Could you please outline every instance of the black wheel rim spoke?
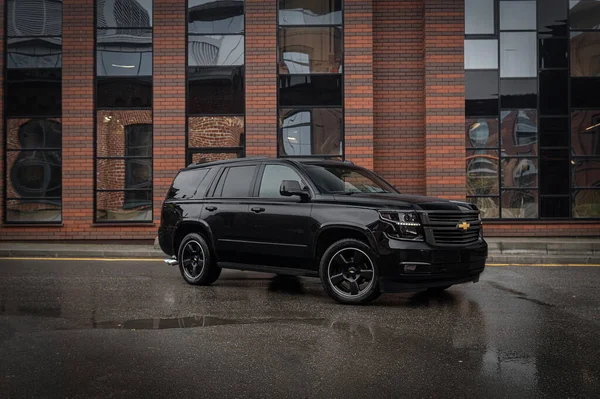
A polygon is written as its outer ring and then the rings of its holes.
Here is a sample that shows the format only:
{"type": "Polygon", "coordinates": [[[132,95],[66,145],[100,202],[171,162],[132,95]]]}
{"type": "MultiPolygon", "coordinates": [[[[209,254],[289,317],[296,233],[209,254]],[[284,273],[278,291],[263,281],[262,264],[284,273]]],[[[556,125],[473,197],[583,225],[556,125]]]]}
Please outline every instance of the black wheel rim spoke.
{"type": "Polygon", "coordinates": [[[204,267],[204,254],[203,250],[201,246],[197,241],[191,241],[187,243],[182,252],[182,260],[183,270],[187,277],[193,279],[197,278],[201,274],[204,267]]]}
{"type": "Polygon", "coordinates": [[[342,272],[331,277],[330,279],[332,283],[333,284],[337,286],[338,285],[344,281],[344,277],[342,272]]]}
{"type": "Polygon", "coordinates": [[[371,281],[373,277],[373,270],[368,269],[364,269],[360,271],[360,276],[364,279],[368,281],[371,281]]]}
{"type": "Polygon", "coordinates": [[[352,295],[358,295],[360,291],[360,288],[356,280],[354,280],[350,282],[350,291],[352,295]]]}
{"type": "Polygon", "coordinates": [[[332,257],[329,263],[328,270],[328,278],[331,286],[335,292],[344,297],[354,297],[363,294],[370,289],[374,283],[374,267],[371,258],[363,251],[356,248],[346,248],[341,250],[332,257]]]}

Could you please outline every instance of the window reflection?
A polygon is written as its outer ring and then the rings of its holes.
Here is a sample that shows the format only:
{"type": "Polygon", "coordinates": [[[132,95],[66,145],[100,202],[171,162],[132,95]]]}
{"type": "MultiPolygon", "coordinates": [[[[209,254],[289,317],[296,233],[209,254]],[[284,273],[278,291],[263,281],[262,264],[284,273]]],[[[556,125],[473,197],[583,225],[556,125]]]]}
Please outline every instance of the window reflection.
{"type": "Polygon", "coordinates": [[[192,117],[188,118],[188,148],[195,148],[226,147],[240,147],[244,145],[244,117],[226,116],[222,117],[216,116],[210,117],[192,117]]]}
{"type": "Polygon", "coordinates": [[[96,0],[97,12],[96,11],[97,27],[110,27],[137,28],[152,27],[152,10],[153,0],[96,0]]]}
{"type": "Polygon", "coordinates": [[[244,28],[244,1],[228,0],[188,0],[188,33],[236,33],[243,32],[244,28]]]}
{"type": "Polygon", "coordinates": [[[279,34],[280,38],[279,44],[280,48],[279,55],[280,59],[279,66],[281,74],[337,73],[342,73],[342,36],[341,29],[337,28],[316,28],[280,28],[279,34]]]}
{"type": "Polygon", "coordinates": [[[600,188],[600,159],[580,159],[573,162],[574,185],[575,187],[594,188],[600,188]]]}
{"type": "Polygon", "coordinates": [[[590,110],[588,111],[573,111],[571,121],[572,125],[571,130],[571,147],[573,155],[586,156],[600,156],[600,110],[590,110]]]}
{"type": "Polygon", "coordinates": [[[43,68],[60,68],[62,65],[62,37],[47,37],[43,38],[7,38],[7,68],[18,69],[43,68]]]}
{"type": "Polygon", "coordinates": [[[334,155],[338,156],[342,154],[341,134],[342,128],[342,114],[340,109],[323,109],[297,110],[281,109],[281,119],[280,153],[290,156],[315,155],[334,155]]]}
{"type": "Polygon", "coordinates": [[[34,1],[12,0],[7,0],[7,35],[14,37],[41,36],[59,36],[62,32],[62,0],[38,0],[34,1]]]}
{"type": "Polygon", "coordinates": [[[569,20],[571,29],[600,29],[600,2],[592,0],[570,0],[569,9],[570,7],[569,20]]]}
{"type": "Polygon", "coordinates": [[[600,32],[571,32],[571,51],[570,55],[571,59],[571,76],[576,77],[591,77],[600,76],[600,64],[598,61],[600,58],[600,32]]]}
{"type": "Polygon", "coordinates": [[[491,195],[499,193],[498,187],[499,183],[498,176],[498,151],[475,150],[473,151],[467,151],[466,165],[467,175],[467,195],[491,195]]]}
{"type": "Polygon", "coordinates": [[[538,184],[538,163],[537,159],[511,158],[502,158],[502,186],[505,188],[537,188],[538,184]]]}
{"type": "Polygon", "coordinates": [[[235,66],[244,64],[244,36],[240,35],[212,36],[201,36],[193,35],[189,37],[188,48],[188,66],[235,66]]]}
{"type": "Polygon", "coordinates": [[[466,148],[497,148],[498,144],[498,119],[466,119],[466,148]]]}
{"type": "Polygon", "coordinates": [[[124,33],[118,34],[111,34],[109,30],[99,30],[97,40],[97,76],[152,76],[152,31],[147,31],[129,30],[124,33]]]}
{"type": "Polygon", "coordinates": [[[188,114],[218,115],[229,114],[244,114],[244,80],[243,67],[203,67],[201,68],[188,68],[188,81],[189,85],[188,96],[188,114]]]}
{"type": "Polygon", "coordinates": [[[494,17],[495,11],[495,0],[465,0],[465,34],[481,35],[486,34],[495,34],[495,21],[494,17]]]}
{"type": "Polygon", "coordinates": [[[279,0],[279,25],[338,25],[342,23],[342,0],[279,0]]]}
{"type": "Polygon", "coordinates": [[[501,130],[502,134],[501,138],[502,150],[503,155],[537,155],[537,110],[514,110],[510,111],[501,111],[501,130]]]}
{"type": "MultiPolygon", "coordinates": [[[[23,150],[21,151],[11,151],[7,152],[7,180],[8,184],[7,191],[7,198],[60,198],[62,190],[61,151],[55,151],[23,150]]],[[[61,200],[57,200],[59,204],[61,200]]]]}
{"type": "Polygon", "coordinates": [[[538,195],[537,191],[527,190],[507,190],[502,192],[501,201],[502,199],[502,218],[538,218],[538,195]]]}
{"type": "Polygon", "coordinates": [[[499,205],[499,197],[474,197],[472,198],[468,198],[468,202],[475,204],[479,209],[481,213],[481,217],[487,219],[495,218],[499,218],[500,214],[499,205]]]}
{"type": "Polygon", "coordinates": [[[573,195],[573,218],[600,218],[600,190],[574,190],[573,195]]]}

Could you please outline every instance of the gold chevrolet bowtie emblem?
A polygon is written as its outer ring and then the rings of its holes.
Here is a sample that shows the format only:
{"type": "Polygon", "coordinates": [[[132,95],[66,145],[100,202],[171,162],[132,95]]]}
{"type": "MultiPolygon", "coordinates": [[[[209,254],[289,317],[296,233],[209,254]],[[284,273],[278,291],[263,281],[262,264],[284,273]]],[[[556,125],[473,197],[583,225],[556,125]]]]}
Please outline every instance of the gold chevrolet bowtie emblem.
{"type": "Polygon", "coordinates": [[[469,222],[463,221],[457,225],[457,228],[462,229],[464,231],[468,230],[470,226],[469,222]]]}

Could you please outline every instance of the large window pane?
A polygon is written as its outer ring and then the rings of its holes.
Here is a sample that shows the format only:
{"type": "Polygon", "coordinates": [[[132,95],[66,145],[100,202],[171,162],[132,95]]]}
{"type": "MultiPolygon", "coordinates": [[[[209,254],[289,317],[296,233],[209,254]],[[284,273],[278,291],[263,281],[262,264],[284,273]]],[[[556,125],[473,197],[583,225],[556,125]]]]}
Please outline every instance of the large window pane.
{"type": "Polygon", "coordinates": [[[60,68],[62,64],[62,37],[45,37],[43,38],[11,38],[7,39],[7,68],[12,69],[47,68],[60,68]]]}
{"type": "Polygon", "coordinates": [[[502,158],[502,177],[501,179],[503,188],[538,188],[538,161],[534,158],[502,158]]]}
{"type": "Polygon", "coordinates": [[[280,127],[281,131],[279,139],[280,155],[295,156],[324,155],[333,155],[338,156],[342,154],[342,113],[341,109],[316,109],[304,110],[281,109],[280,114],[280,127]]]}
{"type": "Polygon", "coordinates": [[[498,148],[498,119],[482,119],[466,118],[466,148],[498,148]]]}
{"type": "Polygon", "coordinates": [[[537,36],[535,32],[505,32],[500,34],[500,78],[507,78],[537,77],[537,36]]]}
{"type": "Polygon", "coordinates": [[[568,71],[541,71],[539,76],[540,92],[540,103],[539,108],[542,115],[568,115],[568,108],[569,80],[568,71]]]}
{"type": "Polygon", "coordinates": [[[206,68],[188,68],[188,81],[189,85],[188,96],[188,114],[203,114],[208,115],[221,114],[243,114],[245,109],[244,98],[244,84],[243,67],[220,67],[206,68]]]}
{"type": "Polygon", "coordinates": [[[573,212],[572,216],[575,218],[600,218],[600,190],[574,190],[573,195],[573,212]]]}
{"type": "Polygon", "coordinates": [[[465,40],[464,45],[464,56],[465,68],[466,70],[473,69],[498,69],[498,40],[465,40]]]}
{"type": "Polygon", "coordinates": [[[279,101],[281,106],[342,106],[342,75],[289,75],[287,76],[280,76],[280,94],[279,101]]]}
{"type": "Polygon", "coordinates": [[[5,98],[5,103],[7,116],[60,116],[62,109],[61,103],[62,99],[61,69],[50,69],[48,70],[8,70],[6,73],[7,78],[5,98]]]}
{"type": "Polygon", "coordinates": [[[338,28],[280,28],[279,33],[279,70],[280,74],[342,73],[342,31],[338,28]]]}
{"type": "Polygon", "coordinates": [[[551,150],[545,149],[541,151],[540,158],[540,193],[548,195],[568,195],[570,188],[569,178],[570,170],[569,153],[567,149],[559,150],[551,150]]]}
{"type": "Polygon", "coordinates": [[[128,30],[118,34],[114,34],[112,30],[104,30],[100,29],[97,35],[97,76],[152,76],[152,30],[128,30]]]}
{"type": "Polygon", "coordinates": [[[571,107],[576,108],[600,108],[600,96],[596,94],[600,92],[600,78],[571,78],[571,107]]]}
{"type": "Polygon", "coordinates": [[[62,1],[52,0],[25,1],[21,0],[7,0],[7,35],[13,37],[40,36],[58,36],[62,34],[62,1]]]}
{"type": "Polygon", "coordinates": [[[600,188],[600,159],[577,159],[572,166],[574,179],[573,182],[574,187],[589,188],[600,188]]]}
{"type": "Polygon", "coordinates": [[[538,2],[538,31],[541,33],[546,33],[555,36],[567,36],[567,12],[565,0],[542,0],[538,2]]]}
{"type": "Polygon", "coordinates": [[[569,204],[569,196],[565,197],[541,197],[540,199],[541,217],[546,218],[568,218],[570,213],[569,204]]]}
{"type": "Polygon", "coordinates": [[[232,116],[216,117],[190,117],[188,120],[188,148],[225,147],[242,147],[244,144],[244,118],[232,116]]]}
{"type": "Polygon", "coordinates": [[[204,152],[195,152],[190,154],[189,153],[190,160],[189,158],[189,163],[193,163],[200,164],[211,162],[226,160],[235,159],[242,157],[242,152],[228,152],[224,153],[204,152]]]}
{"type": "Polygon", "coordinates": [[[500,30],[536,30],[536,1],[500,1],[500,30]]]}
{"type": "Polygon", "coordinates": [[[591,110],[589,111],[575,111],[572,113],[571,124],[571,150],[574,155],[581,156],[600,156],[600,110],[591,110]]]}
{"type": "Polygon", "coordinates": [[[568,58],[569,46],[568,39],[560,38],[556,38],[540,37],[539,42],[539,67],[543,69],[546,68],[568,68],[568,58]]]}
{"type": "Polygon", "coordinates": [[[501,116],[501,143],[503,155],[512,156],[520,155],[537,156],[537,112],[534,108],[527,110],[522,110],[502,111],[501,116]]]}
{"type": "Polygon", "coordinates": [[[471,197],[473,198],[468,198],[468,202],[475,204],[481,212],[481,218],[488,219],[499,218],[500,214],[499,205],[499,197],[471,197]]]}
{"type": "Polygon", "coordinates": [[[279,25],[338,25],[342,23],[342,0],[279,0],[279,25]]]}
{"type": "Polygon", "coordinates": [[[592,0],[570,0],[570,14],[569,16],[571,29],[600,29],[600,2],[592,0]]]}
{"type": "Polygon", "coordinates": [[[190,35],[188,41],[188,66],[238,66],[244,64],[244,35],[230,35],[210,36],[190,35]]]}
{"type": "Polygon", "coordinates": [[[304,184],[301,178],[296,171],[289,167],[284,165],[266,165],[263,174],[260,185],[259,197],[278,198],[282,197],[280,191],[281,184],[283,180],[293,180],[298,182],[301,186],[304,184]]]}
{"type": "Polygon", "coordinates": [[[60,198],[62,193],[61,151],[55,151],[45,150],[43,151],[24,150],[20,151],[10,151],[6,152],[7,171],[6,180],[7,184],[6,191],[7,198],[40,198],[45,197],[60,198]]]}
{"type": "Polygon", "coordinates": [[[498,71],[466,71],[465,77],[466,116],[492,116],[498,114],[498,71]]]}
{"type": "Polygon", "coordinates": [[[140,222],[152,220],[152,190],[141,190],[134,194],[128,194],[124,191],[106,192],[101,191],[96,193],[96,222],[103,222],[138,221],[140,222]],[[135,202],[131,201],[132,196],[135,196],[135,202]]]}
{"type": "Polygon", "coordinates": [[[576,77],[595,77],[600,76],[600,32],[571,32],[571,76],[576,77]]]}
{"type": "Polygon", "coordinates": [[[481,35],[484,34],[495,34],[495,20],[494,16],[495,12],[495,0],[465,0],[465,34],[481,35]]]}
{"type": "Polygon", "coordinates": [[[6,200],[6,222],[13,223],[61,223],[61,200],[57,198],[58,199],[46,199],[26,200],[22,199],[16,200],[6,200]]]}
{"type": "Polygon", "coordinates": [[[540,147],[568,147],[570,133],[569,123],[569,118],[548,118],[540,117],[539,126],[540,147]]]}
{"type": "Polygon", "coordinates": [[[152,78],[99,78],[97,80],[97,108],[123,108],[127,107],[148,108],[152,107],[152,78]]]}
{"type": "Polygon", "coordinates": [[[500,86],[501,99],[500,104],[502,108],[537,108],[537,102],[538,84],[537,79],[501,79],[500,86]]]}
{"type": "Polygon", "coordinates": [[[128,158],[126,159],[98,159],[96,165],[97,177],[97,189],[100,190],[152,189],[152,163],[151,159],[142,159],[128,158]]]}
{"type": "Polygon", "coordinates": [[[499,193],[498,187],[499,183],[498,172],[498,162],[499,158],[498,151],[478,150],[468,150],[466,155],[467,195],[494,195],[499,193]]]}
{"type": "Polygon", "coordinates": [[[60,118],[46,119],[36,119],[25,118],[21,119],[8,119],[6,124],[7,130],[7,147],[9,150],[18,149],[53,149],[60,150],[62,146],[62,127],[60,118]]]}
{"type": "Polygon", "coordinates": [[[138,110],[120,111],[98,111],[97,116],[97,127],[96,134],[97,138],[96,149],[98,157],[152,156],[152,111],[148,110],[138,110]]]}
{"type": "Polygon", "coordinates": [[[538,195],[537,191],[529,190],[506,190],[502,192],[501,200],[502,202],[502,211],[501,218],[538,218],[538,195]]]}
{"type": "Polygon", "coordinates": [[[233,33],[240,33],[244,31],[244,1],[236,0],[188,0],[188,33],[195,33],[218,34],[233,33]]]}
{"type": "Polygon", "coordinates": [[[97,27],[132,28],[136,28],[151,27],[153,19],[152,14],[152,8],[153,0],[96,0],[97,10],[97,27]]]}

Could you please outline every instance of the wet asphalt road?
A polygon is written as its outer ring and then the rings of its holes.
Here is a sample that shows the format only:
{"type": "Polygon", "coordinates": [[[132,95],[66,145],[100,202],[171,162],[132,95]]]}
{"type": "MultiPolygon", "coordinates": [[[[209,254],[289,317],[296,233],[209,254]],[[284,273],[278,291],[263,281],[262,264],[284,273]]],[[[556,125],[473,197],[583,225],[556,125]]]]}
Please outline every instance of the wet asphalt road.
{"type": "Polygon", "coordinates": [[[226,271],[213,287],[202,288],[185,285],[177,270],[159,262],[39,261],[0,260],[0,397],[281,397],[361,398],[366,397],[520,397],[598,397],[600,387],[600,267],[489,267],[479,283],[454,287],[442,295],[405,294],[385,295],[368,307],[339,306],[325,295],[316,279],[277,279],[271,275],[226,271]]]}

